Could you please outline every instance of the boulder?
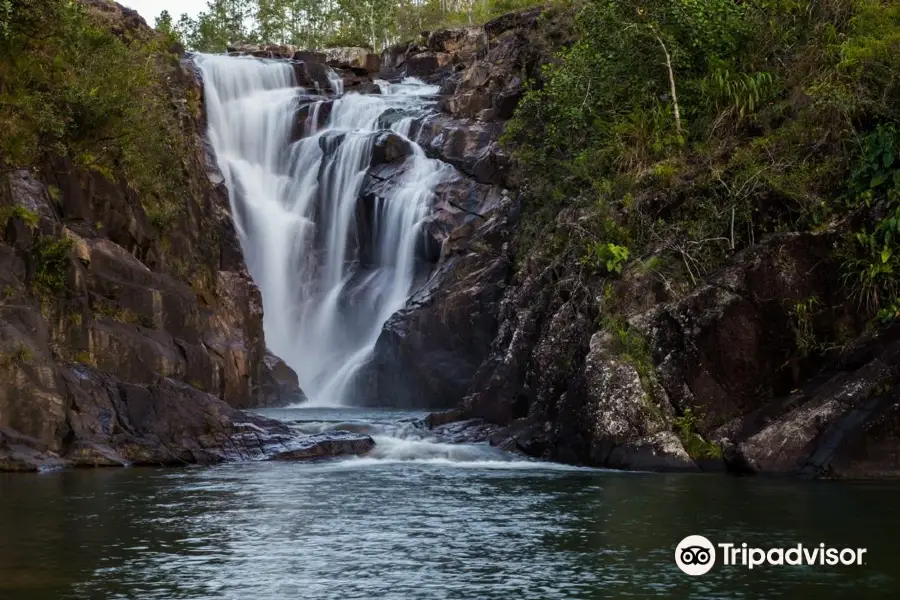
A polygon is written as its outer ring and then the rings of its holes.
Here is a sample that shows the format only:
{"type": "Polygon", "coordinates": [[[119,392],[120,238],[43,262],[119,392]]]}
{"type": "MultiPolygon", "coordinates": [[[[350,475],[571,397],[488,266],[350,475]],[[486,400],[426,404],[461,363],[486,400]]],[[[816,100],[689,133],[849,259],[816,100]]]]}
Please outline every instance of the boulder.
{"type": "Polygon", "coordinates": [[[279,452],[272,456],[272,460],[286,461],[307,460],[348,456],[357,456],[366,454],[376,446],[373,439],[367,435],[360,434],[347,431],[335,431],[325,434],[315,435],[295,444],[291,449],[279,452]]]}
{"type": "Polygon", "coordinates": [[[453,62],[465,62],[474,59],[479,51],[486,47],[488,38],[483,28],[478,26],[469,26],[435,31],[430,33],[425,40],[425,46],[432,52],[450,55],[453,62]]]}
{"type": "Polygon", "coordinates": [[[364,48],[354,47],[338,47],[327,49],[325,53],[326,57],[326,63],[333,68],[346,69],[366,73],[377,73],[380,68],[380,57],[364,48]]]}
{"type": "Polygon", "coordinates": [[[395,163],[403,160],[412,154],[413,151],[410,142],[398,134],[392,132],[388,132],[380,135],[376,140],[372,149],[372,155],[370,163],[370,167],[377,167],[381,165],[395,163]]]}
{"type": "Polygon", "coordinates": [[[405,71],[408,76],[417,77],[424,77],[432,75],[440,70],[450,66],[453,61],[453,56],[443,52],[423,52],[408,57],[405,62],[405,71]]]}
{"type": "Polygon", "coordinates": [[[414,123],[411,135],[423,148],[430,157],[437,158],[454,166],[480,183],[491,185],[504,185],[508,183],[509,168],[511,163],[509,156],[500,148],[499,139],[502,132],[502,125],[495,123],[483,123],[472,120],[456,120],[443,115],[435,115],[419,119],[414,123]]]}
{"type": "Polygon", "coordinates": [[[265,399],[265,406],[282,406],[299,403],[305,401],[306,397],[299,385],[297,374],[285,362],[267,350],[264,362],[266,368],[262,385],[263,389],[261,393],[265,399]]]}
{"type": "Polygon", "coordinates": [[[226,49],[228,53],[236,55],[247,55],[261,58],[284,59],[293,59],[297,51],[296,47],[286,44],[259,44],[240,41],[227,44],[226,49]]]}
{"type": "Polygon", "coordinates": [[[297,85],[306,88],[319,94],[333,93],[333,84],[330,78],[330,73],[329,68],[324,63],[311,61],[307,62],[299,61],[294,61],[293,66],[297,85]]]}

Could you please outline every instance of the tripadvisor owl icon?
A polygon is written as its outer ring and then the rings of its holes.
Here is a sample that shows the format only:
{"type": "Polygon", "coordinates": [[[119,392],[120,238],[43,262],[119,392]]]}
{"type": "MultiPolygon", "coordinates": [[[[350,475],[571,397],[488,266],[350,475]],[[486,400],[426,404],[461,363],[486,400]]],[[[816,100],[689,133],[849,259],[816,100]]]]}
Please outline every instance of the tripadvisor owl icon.
{"type": "Polygon", "coordinates": [[[678,567],[685,573],[692,576],[702,575],[710,571],[715,563],[715,546],[706,538],[699,535],[690,535],[682,540],[677,546],[675,552],[675,561],[678,567]]]}

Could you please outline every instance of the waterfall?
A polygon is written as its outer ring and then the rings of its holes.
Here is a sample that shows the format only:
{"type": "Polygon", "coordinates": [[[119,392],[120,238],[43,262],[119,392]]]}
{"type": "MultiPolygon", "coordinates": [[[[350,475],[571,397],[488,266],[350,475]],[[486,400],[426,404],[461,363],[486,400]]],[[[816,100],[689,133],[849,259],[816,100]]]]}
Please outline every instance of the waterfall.
{"type": "MultiPolygon", "coordinates": [[[[401,116],[390,129],[406,140],[413,117],[429,110],[426,96],[435,94],[438,88],[411,79],[395,85],[379,82],[383,95],[344,94],[332,99],[311,96],[309,91],[296,86],[291,63],[244,57],[197,55],[196,61],[203,75],[208,122],[208,136],[228,188],[233,215],[249,269],[263,296],[265,334],[269,348],[296,371],[301,387],[314,405],[353,404],[354,376],[369,359],[385,321],[404,305],[412,290],[416,271],[416,248],[423,220],[433,199],[433,188],[449,175],[450,166],[428,158],[415,142],[385,195],[374,199],[369,223],[360,223],[361,190],[369,167],[376,138],[385,133],[378,121],[388,110],[401,116]],[[308,106],[309,116],[299,139],[295,139],[300,106],[308,106]],[[326,123],[317,125],[326,103],[331,103],[326,123]]],[[[332,89],[342,91],[331,73],[332,89]]]]}

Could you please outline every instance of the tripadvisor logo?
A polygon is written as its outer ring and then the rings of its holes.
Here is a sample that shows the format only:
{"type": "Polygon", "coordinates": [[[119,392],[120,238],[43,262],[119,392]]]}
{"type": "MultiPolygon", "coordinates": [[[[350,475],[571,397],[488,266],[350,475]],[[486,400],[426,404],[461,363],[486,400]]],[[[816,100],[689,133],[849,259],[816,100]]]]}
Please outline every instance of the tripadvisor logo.
{"type": "Polygon", "coordinates": [[[723,543],[714,544],[704,536],[690,535],[677,544],[675,551],[675,563],[686,574],[696,576],[708,573],[716,563],[718,553],[721,565],[745,567],[749,569],[764,565],[780,566],[785,565],[829,566],[846,565],[864,565],[863,556],[868,550],[864,548],[842,548],[828,547],[823,544],[816,546],[805,546],[801,544],[785,548],[771,548],[767,549],[751,547],[747,544],[723,543]]]}
{"type": "Polygon", "coordinates": [[[698,535],[689,535],[680,542],[676,548],[675,555],[676,564],[685,573],[693,576],[706,574],[714,566],[716,554],[715,547],[706,537],[698,535]]]}

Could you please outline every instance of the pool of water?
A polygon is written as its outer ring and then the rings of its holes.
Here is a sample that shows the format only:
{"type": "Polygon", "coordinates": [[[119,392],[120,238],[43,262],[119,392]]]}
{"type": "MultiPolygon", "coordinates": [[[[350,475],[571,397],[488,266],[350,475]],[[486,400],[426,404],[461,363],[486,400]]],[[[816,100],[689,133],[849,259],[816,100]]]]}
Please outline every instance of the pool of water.
{"type": "Polygon", "coordinates": [[[900,484],[889,483],[808,482],[708,475],[675,475],[602,471],[524,460],[484,446],[444,444],[411,425],[409,412],[298,409],[267,412],[312,430],[336,425],[369,428],[380,446],[372,456],[312,463],[245,463],[213,467],[79,470],[37,474],[0,474],[0,599],[278,599],[282,598],[503,599],[899,597],[900,484]],[[763,547],[822,544],[868,548],[863,566],[716,567],[705,576],[685,576],[672,560],[676,544],[688,534],[763,547]]]}

